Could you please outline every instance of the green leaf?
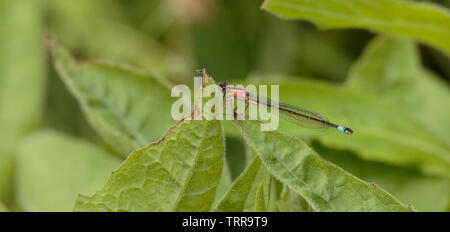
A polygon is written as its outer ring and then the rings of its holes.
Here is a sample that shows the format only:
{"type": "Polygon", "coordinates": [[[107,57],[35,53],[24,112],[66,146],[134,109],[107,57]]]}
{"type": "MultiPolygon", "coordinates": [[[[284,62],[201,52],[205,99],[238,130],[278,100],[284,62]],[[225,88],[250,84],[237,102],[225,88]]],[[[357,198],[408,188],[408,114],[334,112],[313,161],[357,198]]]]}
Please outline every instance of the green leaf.
{"type": "Polygon", "coordinates": [[[255,200],[255,211],[263,212],[267,211],[266,203],[265,198],[265,194],[264,185],[261,183],[258,188],[256,193],[255,200]]]}
{"type": "Polygon", "coordinates": [[[280,199],[278,200],[277,205],[278,207],[281,212],[304,212],[313,211],[306,200],[302,197],[296,192],[292,190],[286,185],[284,185],[282,190],[280,199]]]}
{"type": "Polygon", "coordinates": [[[252,162],[236,180],[215,209],[214,211],[227,212],[258,211],[262,205],[261,198],[258,194],[263,194],[264,205],[267,205],[267,201],[269,198],[270,175],[267,171],[265,167],[261,164],[261,160],[257,157],[255,157],[252,162]],[[258,193],[258,189],[262,184],[264,187],[262,193],[258,193]]]}
{"type": "Polygon", "coordinates": [[[43,99],[45,64],[45,51],[43,47],[43,27],[41,23],[41,1],[19,0],[15,1],[1,1],[0,24],[2,37],[0,41],[0,154],[0,199],[4,199],[11,189],[12,174],[14,155],[16,148],[18,142],[26,132],[33,128],[40,119],[43,99]]]}
{"type": "Polygon", "coordinates": [[[0,203],[0,212],[8,212],[9,211],[7,207],[1,202],[0,203]]]}
{"type": "Polygon", "coordinates": [[[433,4],[411,2],[400,0],[350,0],[342,1],[324,0],[320,1],[300,0],[265,0],[263,8],[281,17],[291,19],[302,19],[312,21],[323,29],[358,28],[365,29],[381,33],[410,38],[420,41],[440,49],[450,55],[450,29],[448,25],[450,24],[450,14],[447,9],[438,6],[433,4]]]}
{"type": "Polygon", "coordinates": [[[277,205],[277,203],[280,199],[281,194],[283,186],[284,186],[280,181],[275,178],[271,178],[270,190],[268,203],[267,207],[267,211],[271,212],[275,212],[280,211],[277,205]]]}
{"type": "MultiPolygon", "coordinates": [[[[361,158],[406,167],[415,167],[426,174],[450,177],[450,148],[438,138],[409,117],[397,107],[388,104],[368,91],[348,87],[325,82],[305,79],[276,81],[271,84],[279,84],[280,94],[280,101],[307,109],[325,116],[334,123],[350,127],[356,132],[349,136],[335,130],[316,130],[298,126],[284,120],[280,120],[279,130],[288,134],[303,137],[319,139],[326,146],[337,149],[345,149],[356,152],[361,158]]],[[[258,84],[262,82],[255,81],[251,84],[258,84]]]]}
{"type": "Polygon", "coordinates": [[[333,164],[324,160],[302,141],[297,138],[287,136],[276,131],[265,132],[260,130],[260,125],[258,122],[246,120],[247,121],[234,121],[242,132],[243,136],[249,145],[253,147],[261,160],[272,175],[301,195],[315,211],[412,211],[413,209],[401,203],[387,192],[375,186],[361,180],[333,164]]]}
{"type": "Polygon", "coordinates": [[[424,69],[420,62],[420,55],[417,47],[413,41],[409,40],[382,37],[378,37],[371,42],[365,50],[362,56],[352,68],[347,84],[351,87],[368,91],[378,96],[387,102],[399,108],[404,112],[413,120],[422,126],[435,134],[437,139],[441,139],[450,146],[450,140],[449,136],[450,126],[450,107],[443,107],[441,102],[450,102],[450,90],[448,84],[437,78],[430,72],[424,69]]]}
{"type": "Polygon", "coordinates": [[[226,159],[230,169],[230,173],[233,181],[234,180],[243,172],[243,171],[246,167],[247,164],[252,163],[250,162],[254,159],[250,159],[248,163],[246,153],[246,147],[244,141],[240,138],[231,136],[227,136],[226,139],[226,159]]]}
{"type": "Polygon", "coordinates": [[[42,123],[42,127],[43,127],[59,131],[71,136],[84,138],[94,142],[102,142],[100,137],[91,126],[86,118],[77,100],[69,91],[59,76],[55,68],[51,67],[48,73],[46,97],[45,108],[42,123]]]}
{"type": "Polygon", "coordinates": [[[281,123],[281,129],[292,134],[320,138],[321,142],[330,147],[355,151],[361,158],[407,167],[416,167],[427,174],[449,177],[450,163],[450,153],[448,133],[450,127],[448,119],[450,115],[448,107],[442,107],[441,102],[449,99],[448,86],[438,80],[421,66],[416,46],[410,41],[397,39],[383,38],[378,38],[368,46],[362,58],[354,65],[348,82],[345,86],[341,86],[307,80],[289,81],[280,82],[281,98],[294,105],[300,106],[320,113],[326,116],[333,122],[351,127],[356,133],[350,137],[330,131],[320,133],[281,123]]]}
{"type": "Polygon", "coordinates": [[[177,124],[160,140],[134,152],[127,159],[111,176],[103,188],[90,197],[81,196],[76,200],[75,211],[209,211],[215,197],[216,191],[222,172],[224,148],[224,140],[220,121],[186,120],[177,124]]]}
{"type": "Polygon", "coordinates": [[[94,145],[83,140],[75,139],[54,131],[40,131],[34,133],[24,140],[20,147],[17,162],[17,182],[18,200],[21,208],[27,211],[71,211],[78,193],[87,194],[91,194],[96,190],[101,187],[111,172],[120,165],[120,161],[103,150],[94,145]]]}
{"type": "Polygon", "coordinates": [[[211,208],[216,208],[216,207],[219,202],[227,192],[233,182],[231,172],[227,161],[225,158],[223,165],[221,177],[219,183],[217,187],[215,199],[213,204],[211,208]]]}
{"type": "Polygon", "coordinates": [[[77,99],[92,126],[103,138],[107,142],[124,156],[128,155],[130,151],[156,140],[161,137],[164,133],[174,122],[170,115],[170,108],[172,101],[170,95],[169,85],[151,75],[139,73],[135,71],[112,65],[95,62],[80,63],[74,60],[66,49],[56,43],[51,43],[50,48],[54,58],[55,66],[65,84],[77,99]]]}
{"type": "Polygon", "coordinates": [[[449,198],[449,194],[448,190],[449,186],[448,179],[435,177],[425,176],[417,170],[412,168],[403,168],[396,166],[388,165],[384,163],[363,160],[357,157],[356,154],[350,152],[331,149],[324,146],[317,142],[313,142],[312,146],[323,158],[330,161],[356,176],[368,182],[374,183],[387,191],[403,202],[410,204],[419,211],[444,211],[449,198]]]}

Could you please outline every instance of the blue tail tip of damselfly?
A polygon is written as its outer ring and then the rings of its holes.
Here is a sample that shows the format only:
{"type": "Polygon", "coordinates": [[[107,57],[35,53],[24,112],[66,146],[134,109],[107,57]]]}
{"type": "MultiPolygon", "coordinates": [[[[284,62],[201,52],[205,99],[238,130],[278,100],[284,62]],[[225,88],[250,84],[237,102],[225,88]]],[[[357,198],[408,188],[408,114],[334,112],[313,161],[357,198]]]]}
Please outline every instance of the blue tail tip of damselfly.
{"type": "Polygon", "coordinates": [[[350,135],[353,134],[353,130],[349,128],[342,126],[338,126],[336,129],[340,131],[350,135]]]}

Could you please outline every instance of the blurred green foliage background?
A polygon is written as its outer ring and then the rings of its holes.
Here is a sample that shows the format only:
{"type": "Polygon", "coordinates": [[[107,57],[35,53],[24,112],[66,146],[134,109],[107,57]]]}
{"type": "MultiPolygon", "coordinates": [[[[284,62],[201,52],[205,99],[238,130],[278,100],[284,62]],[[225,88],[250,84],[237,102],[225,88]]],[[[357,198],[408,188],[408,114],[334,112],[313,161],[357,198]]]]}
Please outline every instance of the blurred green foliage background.
{"type": "MultiPolygon", "coordinates": [[[[0,210],[23,211],[70,211],[78,193],[91,194],[103,184],[110,172],[116,168],[127,154],[115,149],[101,138],[89,123],[78,102],[61,79],[45,46],[49,38],[55,39],[69,48],[78,60],[98,60],[145,73],[151,73],[167,83],[192,85],[195,68],[205,67],[217,82],[280,84],[280,97],[283,101],[322,113],[334,121],[347,125],[355,130],[355,135],[350,137],[313,131],[282,124],[280,130],[308,141],[320,155],[362,179],[374,182],[405,203],[411,203],[417,210],[432,211],[450,211],[450,94],[449,90],[450,68],[449,54],[426,44],[419,44],[409,38],[391,37],[382,33],[360,29],[321,30],[309,21],[284,20],[260,8],[263,0],[0,0],[0,210]]],[[[236,130],[226,122],[226,155],[232,178],[235,179],[246,166],[246,146],[236,130]]],[[[145,116],[150,121],[166,120],[167,108],[145,116]]],[[[431,2],[448,12],[450,1],[411,1],[412,2],[431,2]]],[[[146,137],[149,144],[164,134],[165,127],[146,137]]]]}

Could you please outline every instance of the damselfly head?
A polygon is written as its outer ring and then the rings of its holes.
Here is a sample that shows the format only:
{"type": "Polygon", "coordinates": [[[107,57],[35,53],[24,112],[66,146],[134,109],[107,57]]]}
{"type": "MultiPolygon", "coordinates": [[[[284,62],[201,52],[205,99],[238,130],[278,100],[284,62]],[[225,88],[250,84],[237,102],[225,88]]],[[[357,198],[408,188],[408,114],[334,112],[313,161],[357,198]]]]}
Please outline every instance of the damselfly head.
{"type": "Polygon", "coordinates": [[[227,87],[228,83],[226,82],[224,82],[220,84],[219,87],[223,89],[225,89],[227,87]]]}

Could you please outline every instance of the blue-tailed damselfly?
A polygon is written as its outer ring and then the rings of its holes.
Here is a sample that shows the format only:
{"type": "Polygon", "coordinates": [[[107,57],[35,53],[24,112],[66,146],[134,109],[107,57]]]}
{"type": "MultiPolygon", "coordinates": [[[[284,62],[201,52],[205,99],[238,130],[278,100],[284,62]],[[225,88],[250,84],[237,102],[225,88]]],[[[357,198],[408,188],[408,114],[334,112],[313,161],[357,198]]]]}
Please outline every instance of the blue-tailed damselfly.
{"type": "Polygon", "coordinates": [[[271,100],[271,99],[260,96],[259,97],[251,93],[244,89],[237,88],[231,87],[225,82],[220,85],[225,95],[232,96],[236,99],[245,101],[245,103],[250,104],[254,104],[270,108],[274,105],[278,105],[278,110],[280,113],[280,117],[281,117],[291,122],[298,124],[302,126],[310,126],[326,128],[332,128],[350,135],[353,134],[353,130],[347,127],[334,124],[330,122],[324,117],[319,114],[303,109],[283,103],[279,103],[271,100]]]}

